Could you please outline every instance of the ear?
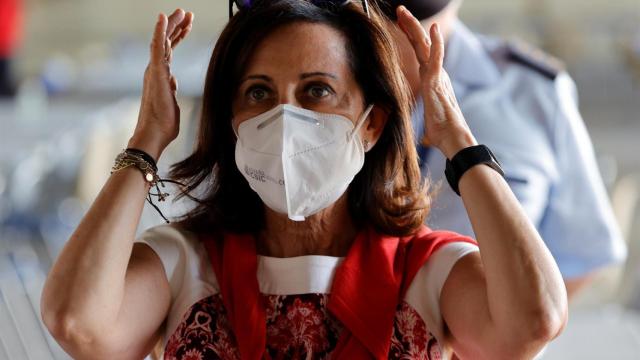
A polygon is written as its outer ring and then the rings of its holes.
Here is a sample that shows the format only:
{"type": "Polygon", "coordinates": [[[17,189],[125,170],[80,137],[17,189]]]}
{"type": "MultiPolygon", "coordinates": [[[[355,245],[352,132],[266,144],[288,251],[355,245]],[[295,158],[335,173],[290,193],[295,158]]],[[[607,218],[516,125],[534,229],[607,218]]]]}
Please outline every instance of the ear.
{"type": "Polygon", "coordinates": [[[384,107],[376,104],[374,105],[361,129],[361,137],[363,141],[368,144],[364,151],[368,151],[373,148],[382,134],[389,117],[390,111],[384,107]]]}

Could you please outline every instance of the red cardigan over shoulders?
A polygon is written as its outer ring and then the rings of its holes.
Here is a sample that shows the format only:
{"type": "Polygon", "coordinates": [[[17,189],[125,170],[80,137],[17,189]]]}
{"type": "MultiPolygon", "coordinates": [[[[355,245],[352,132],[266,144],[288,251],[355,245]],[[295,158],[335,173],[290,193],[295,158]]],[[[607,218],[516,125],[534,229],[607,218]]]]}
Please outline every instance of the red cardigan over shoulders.
{"type": "MultiPolygon", "coordinates": [[[[452,232],[434,231],[424,225],[412,236],[402,238],[382,235],[368,228],[358,234],[344,261],[336,271],[327,308],[346,328],[331,356],[335,358],[362,359],[387,359],[393,330],[393,324],[396,307],[402,300],[411,282],[421,267],[437,249],[446,244],[459,241],[477,244],[473,239],[452,232]]],[[[234,332],[242,359],[267,359],[266,349],[266,322],[265,305],[261,303],[257,278],[257,257],[254,238],[248,235],[226,233],[221,240],[211,235],[201,236],[207,250],[220,286],[220,291],[231,326],[234,332]]]]}

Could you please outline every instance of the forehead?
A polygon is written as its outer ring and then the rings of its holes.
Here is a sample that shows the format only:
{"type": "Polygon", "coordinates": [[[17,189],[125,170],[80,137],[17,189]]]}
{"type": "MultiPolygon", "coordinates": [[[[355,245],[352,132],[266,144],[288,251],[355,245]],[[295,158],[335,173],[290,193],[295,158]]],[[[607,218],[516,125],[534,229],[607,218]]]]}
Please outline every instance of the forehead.
{"type": "Polygon", "coordinates": [[[249,60],[245,74],[262,73],[274,75],[288,73],[298,75],[299,73],[321,71],[333,73],[339,76],[350,75],[350,70],[344,35],[339,31],[329,25],[316,23],[302,22],[296,22],[279,27],[259,43],[249,60]]]}

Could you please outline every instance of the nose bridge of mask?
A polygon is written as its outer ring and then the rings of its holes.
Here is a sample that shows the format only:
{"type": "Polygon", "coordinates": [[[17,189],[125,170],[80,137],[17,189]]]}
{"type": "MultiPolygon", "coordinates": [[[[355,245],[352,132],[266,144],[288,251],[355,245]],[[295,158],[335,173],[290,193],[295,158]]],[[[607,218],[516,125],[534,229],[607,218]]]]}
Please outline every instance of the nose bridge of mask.
{"type": "Polygon", "coordinates": [[[255,130],[261,130],[272,124],[277,120],[287,118],[299,120],[317,125],[320,125],[320,121],[316,117],[318,116],[311,111],[293,106],[288,104],[280,104],[265,112],[243,122],[238,125],[238,129],[232,126],[236,138],[239,138],[239,132],[241,127],[248,126],[255,126],[255,130]]]}
{"type": "Polygon", "coordinates": [[[351,127],[351,129],[347,131],[347,141],[351,141],[355,135],[357,135],[366,120],[374,105],[372,104],[368,105],[355,124],[349,119],[341,115],[335,114],[321,113],[285,104],[283,111],[284,113],[283,118],[293,119],[317,125],[319,127],[323,128],[326,126],[340,128],[342,125],[351,127]],[[340,121],[345,124],[340,125],[333,123],[326,123],[331,121],[340,121]]]}
{"type": "Polygon", "coordinates": [[[237,130],[232,124],[232,128],[237,139],[239,137],[239,133],[241,130],[241,128],[245,128],[251,126],[255,127],[256,130],[259,130],[263,128],[272,123],[279,118],[280,118],[284,111],[283,104],[272,108],[252,118],[246,120],[237,125],[237,130]]]}
{"type": "Polygon", "coordinates": [[[285,105],[283,117],[283,148],[285,156],[297,156],[309,151],[318,151],[323,147],[335,142],[350,142],[357,133],[365,122],[368,115],[372,109],[373,105],[368,106],[362,114],[355,122],[347,117],[337,114],[316,112],[308,109],[300,108],[290,105],[285,105]]]}
{"type": "MultiPolygon", "coordinates": [[[[350,131],[349,136],[351,137],[361,128],[374,105],[370,103],[355,124],[349,119],[341,115],[335,114],[317,112],[287,104],[281,104],[282,112],[286,118],[299,120],[320,126],[322,126],[324,122],[339,119],[353,126],[353,130],[350,131]]],[[[265,120],[265,126],[270,120],[265,120]]]]}
{"type": "Polygon", "coordinates": [[[321,113],[317,113],[306,109],[287,104],[283,104],[283,109],[284,117],[291,119],[318,126],[322,125],[320,119],[322,118],[321,113]]]}
{"type": "MultiPolygon", "coordinates": [[[[279,119],[284,119],[285,117],[302,121],[317,125],[322,125],[318,118],[330,117],[333,118],[339,118],[350,122],[350,120],[340,115],[319,113],[313,111],[287,104],[281,104],[253,118],[239,124],[237,130],[232,124],[232,128],[237,139],[238,138],[240,129],[246,123],[256,124],[256,129],[261,130],[279,119]]],[[[354,126],[353,130],[348,134],[350,140],[358,130],[359,131],[373,107],[371,103],[365,110],[354,126]]]]}

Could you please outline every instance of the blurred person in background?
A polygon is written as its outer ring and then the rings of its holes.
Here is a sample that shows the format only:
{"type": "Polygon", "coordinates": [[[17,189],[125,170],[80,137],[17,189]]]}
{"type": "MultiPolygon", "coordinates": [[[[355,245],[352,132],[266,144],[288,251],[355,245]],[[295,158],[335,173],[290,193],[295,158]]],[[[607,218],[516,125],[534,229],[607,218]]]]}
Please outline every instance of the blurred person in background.
{"type": "MultiPolygon", "coordinates": [[[[575,84],[558,61],[529,46],[473,33],[459,20],[458,15],[462,0],[389,0],[381,2],[386,15],[392,20],[396,19],[396,7],[404,4],[419,20],[425,30],[435,22],[441,25],[447,44],[444,66],[451,78],[456,96],[469,126],[479,142],[489,146],[504,168],[507,181],[526,212],[537,228],[559,265],[570,297],[587,284],[596,270],[623,261],[626,256],[626,247],[618,228],[596,161],[592,144],[578,109],[575,84]]],[[[411,44],[397,26],[391,25],[398,46],[404,71],[416,101],[413,117],[413,123],[423,174],[435,182],[444,178],[445,159],[440,152],[434,151],[426,136],[424,121],[425,106],[422,100],[423,84],[411,44]]],[[[448,187],[442,187],[436,196],[427,222],[431,227],[450,229],[472,237],[473,231],[461,198],[448,187]]]]}
{"type": "Polygon", "coordinates": [[[180,131],[180,110],[176,101],[177,83],[170,68],[173,48],[191,31],[193,15],[177,9],[171,16],[159,15],[154,33],[137,125],[126,149],[117,158],[110,177],[53,265],[42,293],[42,318],[57,340],[74,358],[140,359],[162,338],[166,359],[271,358],[407,359],[412,358],[449,359],[452,351],[466,359],[528,359],[563,329],[567,315],[567,298],[559,270],[541,238],[511,192],[488,148],[477,144],[458,107],[447,75],[443,70],[444,40],[436,24],[429,31],[430,46],[418,39],[427,37],[417,20],[405,9],[398,13],[424,72],[425,117],[429,140],[459,169],[451,183],[464,197],[478,241],[446,231],[433,232],[423,224],[430,207],[427,187],[421,176],[411,128],[410,97],[390,35],[379,12],[365,1],[272,0],[255,2],[237,1],[238,7],[216,43],[206,77],[197,146],[189,157],[173,166],[171,177],[184,183],[184,195],[198,196],[196,207],[177,222],[148,229],[136,242],[135,235],[146,195],[158,180],[156,162],[180,131]]]}
{"type": "Polygon", "coordinates": [[[20,37],[22,21],[22,7],[21,0],[1,0],[0,3],[0,97],[12,97],[15,93],[15,81],[12,69],[12,62],[20,37]]]}

